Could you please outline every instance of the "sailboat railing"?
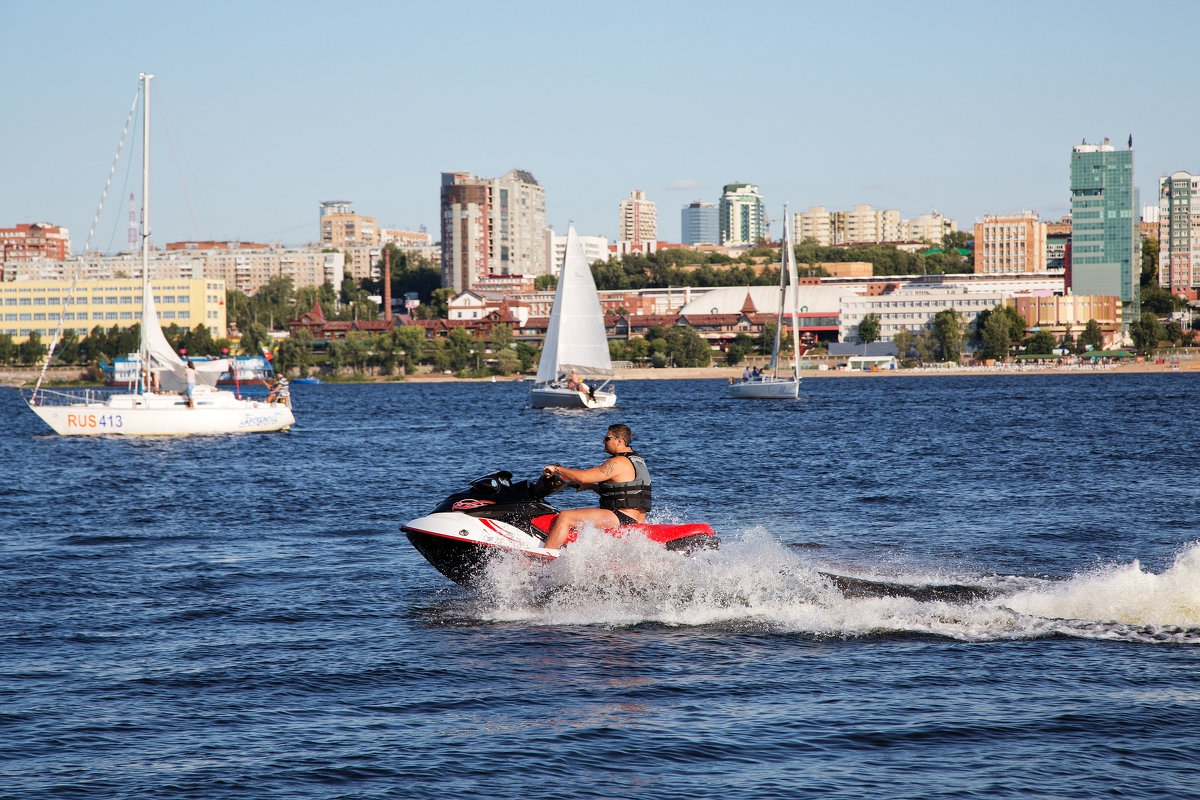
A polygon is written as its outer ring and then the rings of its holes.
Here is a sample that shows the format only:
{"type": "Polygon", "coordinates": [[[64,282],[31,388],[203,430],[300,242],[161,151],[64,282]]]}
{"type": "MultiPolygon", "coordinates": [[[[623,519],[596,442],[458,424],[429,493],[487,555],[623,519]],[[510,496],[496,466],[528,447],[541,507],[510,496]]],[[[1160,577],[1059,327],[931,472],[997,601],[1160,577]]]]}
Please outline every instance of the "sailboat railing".
{"type": "Polygon", "coordinates": [[[103,403],[117,390],[107,388],[103,389],[91,388],[63,388],[49,389],[42,387],[23,388],[18,391],[30,406],[71,406],[103,403]]]}

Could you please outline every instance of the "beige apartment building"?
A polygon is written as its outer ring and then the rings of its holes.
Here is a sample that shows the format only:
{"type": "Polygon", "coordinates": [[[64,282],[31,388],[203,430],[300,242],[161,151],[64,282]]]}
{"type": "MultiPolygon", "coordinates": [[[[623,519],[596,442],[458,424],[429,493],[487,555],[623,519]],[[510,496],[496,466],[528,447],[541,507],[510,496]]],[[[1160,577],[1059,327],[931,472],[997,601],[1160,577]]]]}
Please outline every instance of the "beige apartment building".
{"type": "Polygon", "coordinates": [[[934,211],[909,220],[901,219],[899,211],[895,209],[876,210],[867,204],[857,204],[849,211],[828,211],[824,206],[810,206],[807,211],[793,213],[793,229],[798,243],[808,238],[814,239],[819,246],[886,243],[891,244],[928,242],[940,245],[945,234],[957,231],[957,223],[934,211]]]}
{"type": "Polygon", "coordinates": [[[1005,301],[1014,307],[1029,327],[1048,331],[1057,339],[1069,332],[1077,339],[1091,319],[1100,324],[1105,349],[1115,343],[1121,335],[1122,321],[1122,299],[1116,296],[1074,295],[1020,296],[1005,301]]]}
{"type": "Polygon", "coordinates": [[[410,250],[423,251],[433,246],[433,240],[431,235],[423,231],[416,232],[387,228],[379,228],[379,245],[391,244],[400,250],[410,250]]]}
{"type": "MultiPolygon", "coordinates": [[[[35,331],[47,345],[61,321],[64,330],[73,330],[81,337],[86,336],[95,326],[127,328],[140,322],[142,311],[142,281],[138,279],[80,280],[66,306],[63,302],[71,295],[72,280],[42,280],[7,282],[0,285],[0,333],[8,334],[17,342],[23,342],[35,331]]],[[[182,328],[192,328],[204,324],[217,337],[227,336],[227,324],[224,283],[220,280],[160,278],[151,281],[156,311],[164,329],[173,323],[182,328]]]]}
{"type": "Polygon", "coordinates": [[[379,246],[380,236],[376,218],[363,216],[353,212],[349,201],[327,201],[321,203],[320,232],[320,241],[323,248],[339,248],[361,246],[379,246]]]}
{"type": "Polygon", "coordinates": [[[481,179],[464,172],[442,172],[441,201],[441,262],[444,286],[461,292],[491,275],[544,275],[549,273],[545,246],[546,212],[545,189],[539,185],[532,174],[523,170],[511,170],[500,178],[481,179]]]}
{"type": "Polygon", "coordinates": [[[901,221],[899,228],[900,239],[912,241],[926,241],[934,245],[940,246],[945,235],[949,233],[957,232],[957,224],[954,220],[948,219],[935,210],[925,214],[920,214],[915,218],[901,221]]]}
{"type": "Polygon", "coordinates": [[[894,209],[882,210],[873,209],[869,204],[858,204],[850,211],[832,213],[832,220],[834,244],[849,243],[870,243],[900,240],[900,218],[899,211],[894,209]]]}
{"type": "MultiPolygon", "coordinates": [[[[206,243],[177,243],[165,252],[157,251],[150,254],[152,280],[171,279],[221,281],[224,286],[254,295],[274,277],[289,276],[295,287],[320,286],[327,281],[339,289],[345,272],[344,253],[302,249],[235,247],[226,242],[213,249],[202,248],[206,243]]],[[[72,280],[77,275],[84,280],[107,280],[125,278],[141,279],[142,269],[140,254],[116,256],[88,256],[78,260],[21,264],[19,270],[6,271],[5,280],[30,281],[72,280]]]]}
{"type": "Polygon", "coordinates": [[[807,239],[814,239],[819,246],[829,247],[834,244],[830,212],[823,206],[810,206],[806,212],[794,212],[793,217],[793,225],[794,237],[797,244],[807,239]]]}
{"type": "Polygon", "coordinates": [[[974,223],[975,273],[980,274],[998,274],[1044,272],[1047,268],[1046,259],[1047,224],[1040,221],[1038,213],[1027,211],[1012,215],[985,215],[983,221],[974,223]]]}
{"type": "Polygon", "coordinates": [[[620,202],[619,241],[640,245],[657,241],[656,204],[648,199],[645,191],[632,190],[629,197],[620,202]]]}

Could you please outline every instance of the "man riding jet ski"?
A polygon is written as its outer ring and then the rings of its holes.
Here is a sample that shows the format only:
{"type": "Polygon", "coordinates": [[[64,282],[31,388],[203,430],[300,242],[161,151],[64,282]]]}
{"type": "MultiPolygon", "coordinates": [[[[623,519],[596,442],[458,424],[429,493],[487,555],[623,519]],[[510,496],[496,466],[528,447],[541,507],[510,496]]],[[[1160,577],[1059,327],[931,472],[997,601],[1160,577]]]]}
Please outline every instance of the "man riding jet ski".
{"type": "Polygon", "coordinates": [[[632,449],[632,433],[628,425],[616,424],[609,427],[603,441],[604,450],[610,457],[600,465],[590,470],[576,470],[554,465],[544,467],[543,473],[547,478],[558,477],[577,486],[579,490],[588,489],[596,491],[600,496],[600,509],[572,509],[561,512],[553,523],[545,544],[546,548],[556,549],[568,540],[570,533],[588,522],[602,528],[608,528],[643,523],[651,505],[652,482],[644,458],[632,449]]]}
{"type": "Polygon", "coordinates": [[[610,427],[603,443],[610,458],[592,470],[572,470],[549,464],[535,482],[513,481],[511,473],[499,470],[472,481],[466,490],[450,495],[430,514],[401,526],[412,544],[436,568],[453,581],[469,587],[479,582],[491,557],[499,553],[519,553],[531,563],[548,563],[559,556],[559,547],[574,541],[579,527],[592,525],[615,537],[642,536],[674,552],[719,546],[714,530],[706,524],[665,525],[644,523],[650,503],[650,478],[643,459],[630,447],[631,435],[624,424],[610,427]],[[568,486],[595,490],[601,495],[600,508],[560,511],[544,501],[547,496],[568,486]]]}

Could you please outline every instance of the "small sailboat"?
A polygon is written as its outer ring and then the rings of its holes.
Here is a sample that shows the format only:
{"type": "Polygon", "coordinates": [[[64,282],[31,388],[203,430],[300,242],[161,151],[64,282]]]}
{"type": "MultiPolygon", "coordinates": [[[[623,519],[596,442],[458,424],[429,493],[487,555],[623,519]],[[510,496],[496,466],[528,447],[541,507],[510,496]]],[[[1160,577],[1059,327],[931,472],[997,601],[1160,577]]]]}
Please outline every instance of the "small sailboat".
{"type": "Polygon", "coordinates": [[[543,345],[536,380],[530,392],[531,407],[536,408],[607,408],[616,405],[616,392],[611,387],[613,372],[601,306],[589,264],[574,226],[568,228],[564,262],[559,279],[549,325],[543,345]]]}
{"type": "MultiPolygon", "coordinates": [[[[170,346],[159,324],[150,283],[149,248],[149,82],[153,75],[141,74],[138,84],[143,106],[143,210],[141,222],[143,293],[137,382],[128,391],[107,393],[96,390],[45,390],[41,376],[33,389],[21,392],[29,407],[59,435],[153,435],[208,434],[285,430],[295,422],[286,390],[270,401],[245,399],[234,393],[215,389],[220,374],[230,368],[226,359],[197,362],[192,369],[195,381],[190,400],[181,393],[188,388],[188,367],[170,346]]],[[[42,376],[51,362],[59,333],[48,350],[42,376]]]]}
{"type": "Polygon", "coordinates": [[[788,211],[785,205],[783,242],[780,266],[780,289],[779,302],[771,361],[761,375],[744,380],[732,379],[729,386],[730,395],[735,398],[750,398],[797,399],[800,381],[799,351],[799,336],[797,312],[799,303],[798,276],[788,211]],[[790,309],[793,355],[793,374],[781,374],[779,355],[785,310],[789,304],[790,309]],[[791,291],[791,303],[786,303],[789,287],[791,291]]]}

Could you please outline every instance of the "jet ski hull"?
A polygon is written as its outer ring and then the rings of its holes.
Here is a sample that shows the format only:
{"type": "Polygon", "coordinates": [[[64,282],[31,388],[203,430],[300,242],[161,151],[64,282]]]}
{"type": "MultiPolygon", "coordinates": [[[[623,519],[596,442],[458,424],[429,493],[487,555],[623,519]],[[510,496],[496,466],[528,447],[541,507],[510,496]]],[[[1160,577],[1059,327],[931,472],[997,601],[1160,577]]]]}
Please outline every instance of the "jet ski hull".
{"type": "MultiPolygon", "coordinates": [[[[497,556],[507,554],[519,555],[529,565],[546,564],[559,558],[560,550],[543,548],[541,539],[516,526],[500,520],[470,516],[460,512],[436,512],[408,523],[401,527],[413,547],[442,574],[456,583],[471,588],[477,587],[484,577],[488,563],[497,556]]],[[[639,536],[660,544],[669,551],[687,553],[700,549],[715,549],[720,543],[711,527],[705,524],[694,523],[681,525],[665,525],[645,524],[618,527],[605,531],[614,537],[639,536]]],[[[547,530],[554,515],[544,515],[531,520],[534,530],[547,530]]],[[[569,541],[576,539],[573,533],[569,541]]]]}

